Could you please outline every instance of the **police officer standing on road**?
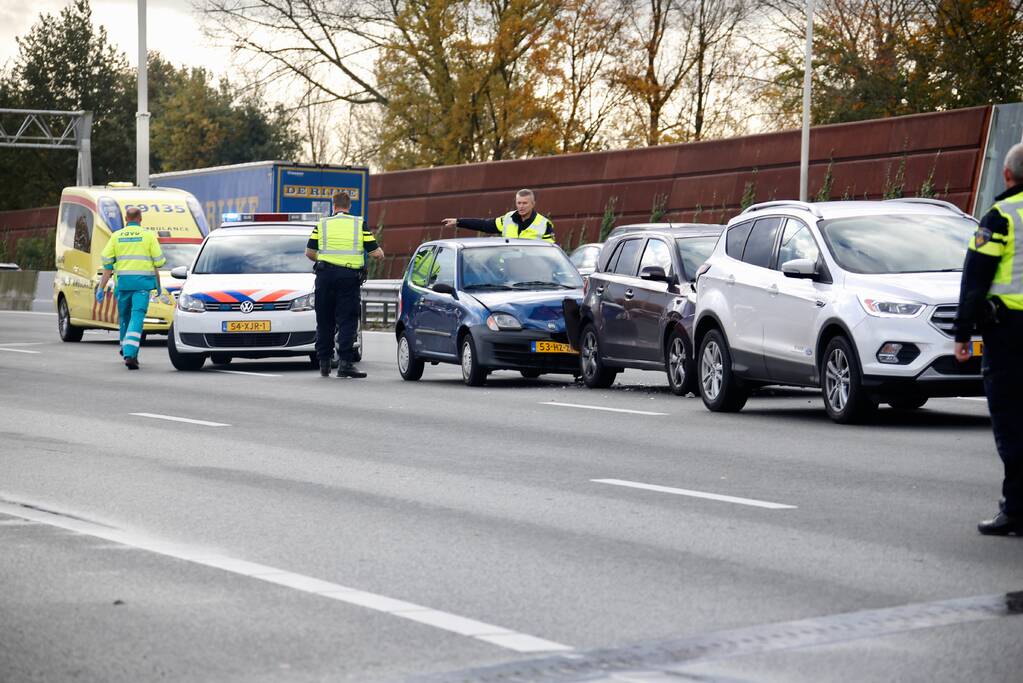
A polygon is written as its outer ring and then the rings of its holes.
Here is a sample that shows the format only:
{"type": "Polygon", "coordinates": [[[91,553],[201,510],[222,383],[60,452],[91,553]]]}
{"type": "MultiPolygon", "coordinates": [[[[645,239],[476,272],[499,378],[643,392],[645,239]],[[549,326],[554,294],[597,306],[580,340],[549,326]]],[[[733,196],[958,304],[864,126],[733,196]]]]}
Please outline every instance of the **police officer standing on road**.
{"type": "Polygon", "coordinates": [[[555,244],[555,236],[553,224],[549,219],[535,211],[535,196],[532,190],[522,189],[516,193],[515,203],[517,209],[493,219],[447,218],[443,220],[443,226],[464,228],[508,238],[539,239],[555,244]]]}
{"type": "Polygon", "coordinates": [[[971,335],[979,322],[983,337],[982,371],[996,446],[1004,465],[1003,495],[998,515],[977,525],[980,533],[987,535],[1023,534],[1023,241],[1018,238],[1023,225],[1023,144],[1017,144],[1010,149],[1005,159],[1003,175],[1007,190],[998,196],[992,208],[983,218],[969,246],[963,272],[955,335],[955,354],[958,361],[965,362],[971,357],[971,335]]]}
{"type": "Polygon", "coordinates": [[[105,295],[105,288],[113,273],[117,273],[116,287],[121,353],[127,368],[132,370],[139,369],[138,357],[145,317],[150,299],[150,290],[161,292],[159,269],[166,261],[157,239],[152,232],[141,227],[142,213],[138,207],[129,207],[125,212],[126,226],[113,234],[102,252],[103,274],[96,293],[96,301],[101,303],[105,295]]]}
{"type": "Polygon", "coordinates": [[[361,313],[361,292],[362,274],[366,264],[366,254],[377,260],[383,260],[384,254],[369,231],[364,228],[362,217],[347,214],[351,205],[350,196],[342,191],[333,195],[333,216],[321,220],[311,233],[305,252],[306,256],[315,263],[315,309],[317,325],[316,349],[321,377],[328,377],[336,333],[339,359],[338,377],[365,378],[366,374],[353,365],[353,345],[361,313]]]}

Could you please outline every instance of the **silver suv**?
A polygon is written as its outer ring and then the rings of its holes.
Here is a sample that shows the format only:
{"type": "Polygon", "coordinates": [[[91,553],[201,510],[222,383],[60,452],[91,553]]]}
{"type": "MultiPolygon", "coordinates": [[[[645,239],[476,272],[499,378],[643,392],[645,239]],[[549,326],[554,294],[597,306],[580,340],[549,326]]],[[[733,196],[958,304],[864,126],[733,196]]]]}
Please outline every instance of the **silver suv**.
{"type": "Polygon", "coordinates": [[[975,342],[975,357],[961,365],[954,360],[952,331],[966,246],[977,225],[974,219],[948,203],[924,198],[883,201],[847,201],[810,204],[790,201],[769,202],[752,206],[732,220],[698,277],[695,332],[700,388],[705,405],[712,411],[740,411],[752,389],[768,384],[822,388],[827,414],[839,424],[864,420],[882,401],[897,409],[919,409],[930,397],[983,395],[979,341],[975,342]]]}

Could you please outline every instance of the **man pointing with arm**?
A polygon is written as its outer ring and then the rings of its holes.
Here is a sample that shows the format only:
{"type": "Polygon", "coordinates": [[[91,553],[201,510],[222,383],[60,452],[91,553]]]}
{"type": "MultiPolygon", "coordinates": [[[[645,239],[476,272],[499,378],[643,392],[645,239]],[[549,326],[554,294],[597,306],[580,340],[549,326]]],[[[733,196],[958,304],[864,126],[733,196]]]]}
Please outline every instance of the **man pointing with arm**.
{"type": "Polygon", "coordinates": [[[516,209],[494,219],[451,218],[443,219],[444,227],[459,227],[507,238],[538,239],[555,244],[555,236],[553,224],[549,219],[535,211],[535,196],[532,190],[522,189],[517,192],[515,199],[516,209]]]}

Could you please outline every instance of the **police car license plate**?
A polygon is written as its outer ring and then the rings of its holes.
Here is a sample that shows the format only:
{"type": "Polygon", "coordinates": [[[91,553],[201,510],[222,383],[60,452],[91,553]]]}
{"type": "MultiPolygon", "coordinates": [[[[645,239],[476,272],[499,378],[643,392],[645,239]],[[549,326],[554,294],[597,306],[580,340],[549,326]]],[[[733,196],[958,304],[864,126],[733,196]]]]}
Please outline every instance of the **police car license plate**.
{"type": "Polygon", "coordinates": [[[247,320],[243,321],[223,321],[222,328],[224,332],[269,332],[271,329],[271,321],[267,320],[247,320]]]}
{"type": "Polygon", "coordinates": [[[983,341],[973,341],[972,344],[972,356],[977,357],[981,357],[983,353],[983,341]]]}
{"type": "Polygon", "coordinates": [[[572,354],[577,353],[570,345],[551,341],[536,341],[531,343],[531,348],[534,353],[563,353],[572,354]]]}

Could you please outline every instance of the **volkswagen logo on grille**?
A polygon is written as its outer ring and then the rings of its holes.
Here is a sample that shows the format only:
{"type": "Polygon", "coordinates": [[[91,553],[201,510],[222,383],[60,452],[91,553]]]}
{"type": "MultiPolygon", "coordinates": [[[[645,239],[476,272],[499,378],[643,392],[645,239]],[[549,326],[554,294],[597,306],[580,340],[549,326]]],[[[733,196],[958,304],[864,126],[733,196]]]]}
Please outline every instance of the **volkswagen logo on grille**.
{"type": "Polygon", "coordinates": [[[547,324],[548,329],[553,331],[554,329],[555,331],[557,326],[555,322],[551,321],[550,320],[547,324]]]}
{"type": "Polygon", "coordinates": [[[245,301],[240,304],[240,312],[247,314],[252,312],[254,308],[253,302],[249,301],[245,301]]]}

